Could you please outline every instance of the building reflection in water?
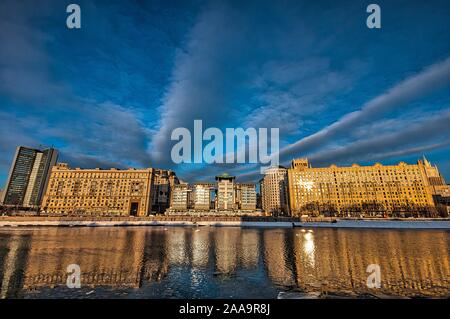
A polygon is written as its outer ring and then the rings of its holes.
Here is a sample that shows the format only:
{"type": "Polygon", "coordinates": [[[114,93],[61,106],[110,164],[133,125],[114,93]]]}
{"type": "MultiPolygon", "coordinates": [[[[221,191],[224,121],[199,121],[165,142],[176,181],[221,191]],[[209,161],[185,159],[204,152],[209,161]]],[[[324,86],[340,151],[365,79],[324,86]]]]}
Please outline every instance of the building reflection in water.
{"type": "Polygon", "coordinates": [[[10,296],[14,297],[17,292],[23,285],[23,271],[26,266],[28,251],[28,243],[30,239],[30,235],[17,235],[13,233],[11,236],[0,236],[0,291],[0,298],[4,299],[10,296]]]}
{"type": "Polygon", "coordinates": [[[265,266],[269,277],[274,284],[280,286],[295,286],[294,265],[294,260],[292,254],[292,232],[287,232],[282,229],[268,229],[263,234],[264,256],[265,266]]]}
{"type": "Polygon", "coordinates": [[[0,298],[22,297],[30,292],[36,293],[45,288],[64,289],[67,278],[66,268],[70,264],[80,264],[82,288],[106,287],[110,289],[153,289],[153,284],[160,283],[173,290],[183,288],[189,298],[189,291],[200,291],[208,289],[213,285],[219,289],[241,289],[249,297],[258,297],[260,293],[255,287],[273,287],[274,291],[289,290],[343,292],[361,293],[370,292],[403,295],[450,296],[449,233],[444,231],[347,230],[331,229],[253,229],[201,227],[197,228],[156,227],[152,228],[45,228],[0,230],[0,298]],[[369,264],[379,264],[381,268],[382,289],[375,291],[366,288],[367,275],[366,270],[369,264]],[[245,281],[251,277],[253,286],[245,287],[245,281]],[[241,287],[233,287],[237,281],[241,287]]]}
{"type": "Polygon", "coordinates": [[[350,291],[393,294],[398,295],[433,295],[450,296],[449,241],[449,234],[443,231],[412,231],[348,230],[325,229],[320,231],[320,235],[309,238],[305,238],[294,245],[296,271],[299,287],[305,290],[317,290],[317,288],[333,292],[346,290],[350,291]],[[367,289],[366,283],[368,274],[366,270],[369,264],[380,264],[381,271],[382,287],[376,291],[367,289]],[[313,243],[308,242],[312,239],[313,243]]]}
{"type": "Polygon", "coordinates": [[[238,242],[240,238],[239,233],[239,229],[235,228],[222,228],[214,234],[214,245],[215,267],[216,271],[220,273],[226,274],[230,274],[234,273],[237,266],[238,250],[239,249],[238,242]]]}
{"type": "Polygon", "coordinates": [[[240,237],[239,250],[240,261],[242,266],[246,269],[255,269],[258,265],[260,254],[260,232],[255,229],[249,229],[241,233],[240,237]]]}

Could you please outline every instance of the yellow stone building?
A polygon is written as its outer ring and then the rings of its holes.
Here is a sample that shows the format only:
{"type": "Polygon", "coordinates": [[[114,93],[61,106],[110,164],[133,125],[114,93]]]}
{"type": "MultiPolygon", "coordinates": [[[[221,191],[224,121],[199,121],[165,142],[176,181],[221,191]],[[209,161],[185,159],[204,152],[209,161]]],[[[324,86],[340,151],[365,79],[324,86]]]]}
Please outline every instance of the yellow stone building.
{"type": "Polygon", "coordinates": [[[44,212],[51,213],[86,214],[100,215],[107,214],[130,216],[145,216],[152,212],[152,203],[154,211],[159,198],[163,196],[170,198],[170,182],[162,183],[167,187],[162,190],[157,186],[161,184],[161,173],[164,180],[168,180],[167,176],[173,176],[174,172],[162,170],[156,170],[152,168],[119,170],[113,168],[108,170],[96,169],[70,169],[66,163],[60,163],[53,167],[42,207],[44,212]]]}
{"type": "Polygon", "coordinates": [[[355,164],[349,167],[339,167],[333,164],[329,167],[317,168],[312,168],[307,159],[294,159],[288,171],[288,176],[290,208],[293,215],[330,215],[338,216],[383,215],[391,216],[418,215],[429,216],[435,213],[432,185],[445,183],[437,168],[424,159],[412,165],[402,162],[397,165],[384,165],[377,163],[372,166],[362,166],[355,164]]]}

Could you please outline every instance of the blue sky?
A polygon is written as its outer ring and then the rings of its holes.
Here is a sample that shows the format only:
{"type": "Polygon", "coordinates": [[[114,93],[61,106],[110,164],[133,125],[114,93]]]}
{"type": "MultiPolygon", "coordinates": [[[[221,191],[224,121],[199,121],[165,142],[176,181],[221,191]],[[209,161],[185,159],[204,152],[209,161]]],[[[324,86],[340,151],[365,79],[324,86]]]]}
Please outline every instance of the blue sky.
{"type": "Polygon", "coordinates": [[[259,176],[253,165],[208,166],[197,164],[174,165],[169,154],[174,142],[170,140],[170,132],[177,127],[192,128],[194,119],[203,119],[203,127],[275,127],[280,128],[281,162],[287,164],[293,157],[308,156],[314,167],[335,164],[414,162],[423,155],[437,165],[449,182],[450,178],[450,7],[449,1],[377,1],[381,8],[382,29],[366,28],[366,8],[372,1],[95,1],[7,1],[0,2],[0,186],[4,183],[16,145],[52,145],[61,151],[60,160],[81,167],[156,167],[173,169],[186,181],[211,180],[216,173],[224,171],[240,176],[242,180],[257,180],[259,176]],[[76,2],[81,6],[82,28],[78,30],[66,28],[66,5],[76,2]]]}

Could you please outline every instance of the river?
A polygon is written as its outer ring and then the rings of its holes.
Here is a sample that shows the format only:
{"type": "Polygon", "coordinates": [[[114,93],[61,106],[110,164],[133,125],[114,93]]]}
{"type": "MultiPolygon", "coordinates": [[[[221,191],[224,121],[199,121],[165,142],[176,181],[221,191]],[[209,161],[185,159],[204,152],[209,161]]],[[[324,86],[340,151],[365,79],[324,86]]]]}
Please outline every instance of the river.
{"type": "Polygon", "coordinates": [[[277,229],[224,227],[126,227],[84,228],[68,227],[0,228],[0,298],[277,298],[280,292],[319,292],[355,298],[378,296],[439,297],[450,298],[450,268],[449,264],[450,232],[445,230],[334,229],[328,228],[281,228],[277,229]],[[367,267],[374,264],[379,265],[381,288],[368,288],[367,283],[368,276],[367,267]],[[69,265],[79,265],[81,288],[68,288],[67,283],[69,265]]]}

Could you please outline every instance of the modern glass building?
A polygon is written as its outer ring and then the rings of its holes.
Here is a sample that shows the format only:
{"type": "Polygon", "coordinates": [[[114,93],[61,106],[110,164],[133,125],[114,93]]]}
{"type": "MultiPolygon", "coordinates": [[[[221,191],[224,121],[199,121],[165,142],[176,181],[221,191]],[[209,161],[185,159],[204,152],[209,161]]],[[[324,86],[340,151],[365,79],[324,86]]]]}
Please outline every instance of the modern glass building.
{"type": "Polygon", "coordinates": [[[47,186],[51,170],[56,163],[58,155],[58,151],[52,148],[42,150],[19,146],[16,151],[1,200],[4,205],[13,205],[25,207],[35,207],[40,205],[47,186]]]}

